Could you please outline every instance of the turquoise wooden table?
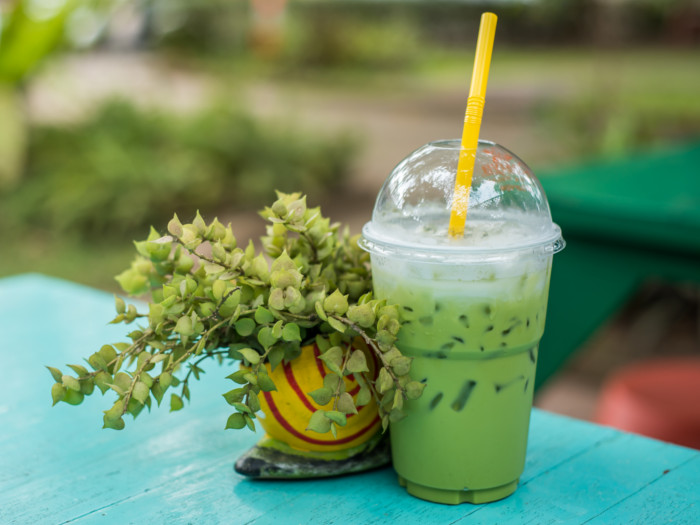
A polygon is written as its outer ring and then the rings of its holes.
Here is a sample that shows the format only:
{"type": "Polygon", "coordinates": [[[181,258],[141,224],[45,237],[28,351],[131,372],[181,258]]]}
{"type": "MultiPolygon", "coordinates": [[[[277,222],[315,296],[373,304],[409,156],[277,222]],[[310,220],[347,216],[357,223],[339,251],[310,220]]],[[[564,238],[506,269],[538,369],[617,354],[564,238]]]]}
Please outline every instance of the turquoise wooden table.
{"type": "Polygon", "coordinates": [[[77,408],[62,404],[52,408],[50,390],[53,380],[43,366],[75,363],[108,341],[121,341],[124,327],[105,324],[113,314],[113,299],[110,294],[40,275],[23,275],[0,279],[0,510],[0,524],[114,523],[118,524],[203,523],[260,524],[350,523],[354,524],[511,523],[700,523],[700,452],[539,411],[533,410],[527,461],[518,492],[505,500],[482,506],[446,506],[415,499],[399,487],[390,468],[348,477],[318,481],[254,482],[233,473],[233,460],[259,437],[247,431],[224,430],[228,406],[220,394],[228,389],[227,370],[208,368],[206,382],[193,385],[191,406],[172,414],[164,406],[129,423],[124,431],[102,430],[101,411],[110,404],[97,393],[77,408]]]}

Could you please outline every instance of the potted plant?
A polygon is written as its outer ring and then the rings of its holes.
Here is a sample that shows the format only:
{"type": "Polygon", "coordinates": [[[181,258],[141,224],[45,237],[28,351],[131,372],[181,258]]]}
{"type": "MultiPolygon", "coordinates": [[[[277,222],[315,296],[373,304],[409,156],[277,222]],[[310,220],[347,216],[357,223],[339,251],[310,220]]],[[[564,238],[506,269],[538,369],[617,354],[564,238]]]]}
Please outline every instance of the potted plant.
{"type": "Polygon", "coordinates": [[[144,409],[169,397],[170,411],[180,410],[190,397],[191,379],[201,379],[203,361],[240,361],[241,367],[229,376],[235,387],[223,395],[232,408],[224,427],[256,430],[256,419],[269,435],[238,466],[244,473],[266,477],[326,475],[367,468],[387,459],[385,454],[376,455],[378,435],[392,421],[401,420],[404,400],[419,398],[425,385],[410,378],[411,359],[402,355],[394,343],[400,327],[398,307],[372,298],[372,284],[368,254],[358,247],[356,239],[321,215],[320,207],[308,207],[302,194],[278,194],[277,200],[260,214],[269,223],[261,240],[264,253],[257,253],[252,241],[240,247],[231,229],[215,219],[208,225],[198,213],[192,223],[182,224],[176,215],[168,224],[168,236],[152,230],[147,240],[135,243],[138,254],[129,268],[116,277],[123,289],[131,295],[150,294],[147,313],[116,296],[116,316],[111,323],[137,324],[124,343],[106,344],[86,359],[88,365],[71,364],[69,374],[48,366],[55,381],[52,390],[53,401],[76,405],[96,389],[116,394],[116,402],[103,413],[104,428],[123,430],[126,414],[136,418],[144,409]],[[297,463],[307,459],[311,462],[299,469],[297,463]],[[261,409],[267,413],[263,420],[256,417],[261,409]],[[292,438],[305,435],[301,445],[292,438]]]}

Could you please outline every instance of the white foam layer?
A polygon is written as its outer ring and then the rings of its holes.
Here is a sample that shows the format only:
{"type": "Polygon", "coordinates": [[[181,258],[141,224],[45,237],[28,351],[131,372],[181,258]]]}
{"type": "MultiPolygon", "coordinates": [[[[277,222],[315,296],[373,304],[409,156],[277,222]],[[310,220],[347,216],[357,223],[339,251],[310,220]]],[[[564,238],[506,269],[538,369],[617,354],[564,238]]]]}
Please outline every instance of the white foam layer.
{"type": "Polygon", "coordinates": [[[497,259],[489,258],[467,262],[457,260],[451,263],[428,261],[413,258],[385,256],[372,253],[372,262],[373,278],[403,286],[410,286],[418,288],[428,287],[432,289],[436,296],[446,297],[468,293],[469,295],[482,297],[509,296],[521,281],[528,280],[530,293],[539,293],[546,285],[552,258],[551,254],[512,255],[497,259]]]}
{"type": "Polygon", "coordinates": [[[535,223],[525,214],[510,213],[506,216],[498,218],[493,217],[485,219],[476,214],[467,221],[464,236],[456,239],[449,236],[447,229],[449,221],[444,218],[424,217],[418,218],[411,216],[382,221],[373,221],[365,225],[361,245],[370,252],[389,255],[397,255],[438,260],[448,259],[456,256],[469,258],[473,255],[486,253],[500,257],[506,252],[515,251],[529,251],[536,249],[545,253],[555,253],[564,247],[559,227],[554,222],[544,226],[540,223],[535,223]]]}

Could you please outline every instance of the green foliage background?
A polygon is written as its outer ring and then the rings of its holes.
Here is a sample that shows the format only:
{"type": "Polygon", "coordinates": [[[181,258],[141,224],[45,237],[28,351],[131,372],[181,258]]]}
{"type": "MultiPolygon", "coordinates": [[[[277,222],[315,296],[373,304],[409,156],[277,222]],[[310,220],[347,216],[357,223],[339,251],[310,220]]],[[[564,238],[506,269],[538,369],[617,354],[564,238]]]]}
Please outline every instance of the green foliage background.
{"type": "Polygon", "coordinates": [[[224,104],[217,104],[191,117],[181,117],[153,110],[141,110],[122,99],[105,102],[88,121],[65,126],[42,125],[31,128],[27,171],[22,185],[0,197],[3,220],[18,229],[38,228],[59,236],[76,235],[86,239],[104,237],[123,239],[146,230],[149,225],[164,225],[173,212],[192,214],[194,206],[209,210],[254,209],[270,197],[273,187],[283,191],[302,189],[317,199],[342,181],[348,172],[356,143],[348,136],[322,137],[301,133],[297,130],[266,124],[224,104]]]}

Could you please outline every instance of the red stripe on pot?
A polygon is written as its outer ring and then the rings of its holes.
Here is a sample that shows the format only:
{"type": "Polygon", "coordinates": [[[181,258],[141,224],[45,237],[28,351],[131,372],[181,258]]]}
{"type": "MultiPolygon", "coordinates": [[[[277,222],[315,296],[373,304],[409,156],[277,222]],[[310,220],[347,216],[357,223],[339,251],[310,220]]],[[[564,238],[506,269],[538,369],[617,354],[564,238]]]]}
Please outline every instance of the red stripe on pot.
{"type": "Polygon", "coordinates": [[[313,413],[317,410],[310,402],[300,387],[297,382],[290,364],[284,362],[283,367],[286,379],[289,384],[298,397],[306,407],[308,409],[313,413]]]}

